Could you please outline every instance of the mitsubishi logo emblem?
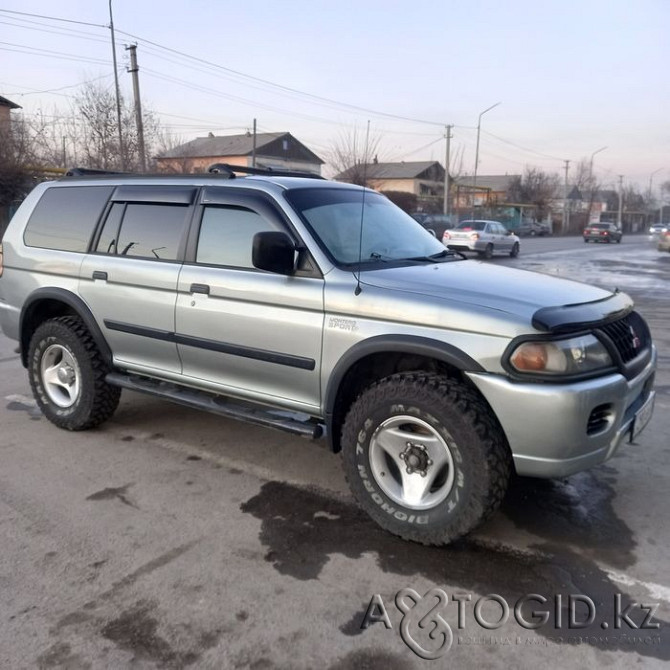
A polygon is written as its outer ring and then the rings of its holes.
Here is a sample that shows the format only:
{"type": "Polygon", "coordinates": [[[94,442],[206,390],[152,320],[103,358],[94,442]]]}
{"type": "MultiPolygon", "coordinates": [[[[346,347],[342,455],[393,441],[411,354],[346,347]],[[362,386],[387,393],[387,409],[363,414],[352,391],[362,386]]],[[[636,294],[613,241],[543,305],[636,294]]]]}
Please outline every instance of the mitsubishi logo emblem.
{"type": "Polygon", "coordinates": [[[641,342],[636,332],[633,327],[634,326],[629,326],[629,330],[632,338],[632,342],[631,342],[633,349],[637,349],[641,346],[641,342]]]}

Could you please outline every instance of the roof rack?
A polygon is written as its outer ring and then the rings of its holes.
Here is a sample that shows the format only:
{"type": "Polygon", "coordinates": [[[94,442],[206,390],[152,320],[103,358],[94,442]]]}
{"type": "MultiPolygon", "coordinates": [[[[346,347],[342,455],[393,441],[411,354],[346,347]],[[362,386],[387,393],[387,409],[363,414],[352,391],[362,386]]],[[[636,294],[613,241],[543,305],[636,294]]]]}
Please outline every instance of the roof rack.
{"type": "Polygon", "coordinates": [[[216,163],[208,167],[207,172],[213,174],[224,174],[230,179],[236,178],[236,173],[256,175],[299,177],[317,179],[325,179],[320,175],[306,171],[298,171],[269,168],[260,168],[234,165],[223,163],[216,163]]]}
{"type": "MultiPolygon", "coordinates": [[[[270,168],[260,168],[232,165],[224,163],[215,163],[209,167],[205,173],[225,179],[236,179],[236,173],[255,175],[299,177],[324,180],[325,178],[320,175],[306,171],[286,170],[270,168]]],[[[79,167],[73,167],[64,172],[64,178],[81,177],[96,177],[113,176],[138,177],[189,178],[201,173],[140,173],[79,167]]]]}

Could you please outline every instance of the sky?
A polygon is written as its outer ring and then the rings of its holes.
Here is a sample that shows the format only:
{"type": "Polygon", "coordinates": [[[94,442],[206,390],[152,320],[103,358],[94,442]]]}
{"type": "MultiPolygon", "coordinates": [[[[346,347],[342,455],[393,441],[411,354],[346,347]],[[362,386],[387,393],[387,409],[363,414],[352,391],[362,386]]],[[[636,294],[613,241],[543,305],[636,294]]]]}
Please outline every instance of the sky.
{"type": "MultiPolygon", "coordinates": [[[[326,161],[337,141],[355,132],[378,140],[380,161],[445,160],[445,125],[453,125],[451,151],[462,174],[474,172],[478,119],[481,123],[478,174],[520,174],[529,166],[564,175],[564,161],[593,160],[594,172],[604,187],[613,187],[620,177],[644,190],[670,179],[670,89],[667,76],[670,57],[670,0],[413,0],[327,0],[188,0],[112,0],[121,91],[127,98],[133,97],[127,45],[136,42],[143,105],[157,112],[174,141],[246,132],[257,118],[258,132],[289,131],[326,161]]],[[[114,90],[108,0],[0,0],[0,94],[21,105],[23,114],[71,115],[72,96],[83,82],[93,80],[114,90]]]]}

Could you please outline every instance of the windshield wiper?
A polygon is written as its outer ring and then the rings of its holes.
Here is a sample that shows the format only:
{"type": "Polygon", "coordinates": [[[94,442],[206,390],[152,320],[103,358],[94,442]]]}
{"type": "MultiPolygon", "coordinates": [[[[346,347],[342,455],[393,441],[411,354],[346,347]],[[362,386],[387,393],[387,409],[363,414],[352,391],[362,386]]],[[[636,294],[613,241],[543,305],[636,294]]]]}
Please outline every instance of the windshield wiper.
{"type": "Polygon", "coordinates": [[[435,262],[448,257],[454,257],[458,256],[464,258],[466,257],[461,254],[449,249],[445,249],[441,251],[427,256],[419,256],[407,258],[402,260],[416,261],[435,262]]]}

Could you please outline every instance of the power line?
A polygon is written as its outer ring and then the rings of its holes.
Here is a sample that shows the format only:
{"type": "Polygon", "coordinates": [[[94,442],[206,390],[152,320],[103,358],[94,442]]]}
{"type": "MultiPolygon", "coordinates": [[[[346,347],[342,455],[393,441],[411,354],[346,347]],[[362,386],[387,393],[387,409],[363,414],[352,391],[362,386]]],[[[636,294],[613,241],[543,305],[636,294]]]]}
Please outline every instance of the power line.
{"type": "Polygon", "coordinates": [[[443,123],[411,118],[393,114],[382,112],[359,106],[341,102],[320,96],[308,93],[261,78],[246,74],[236,70],[222,66],[216,63],[190,55],[122,30],[118,30],[117,32],[183,57],[216,68],[234,75],[255,81],[288,92],[353,110],[360,112],[370,113],[379,116],[423,124],[439,126],[442,127],[443,123]]]}
{"type": "Polygon", "coordinates": [[[6,47],[0,47],[2,50],[21,53],[43,57],[58,58],[66,60],[70,60],[88,62],[94,62],[98,64],[108,65],[108,62],[104,60],[84,57],[73,54],[38,48],[14,43],[0,41],[0,44],[6,45],[6,47]],[[14,48],[6,48],[8,47],[16,47],[14,48]]]}
{"type": "Polygon", "coordinates": [[[91,26],[97,27],[108,28],[108,26],[103,24],[98,24],[69,19],[62,18],[43,15],[32,13],[23,12],[10,10],[0,9],[0,12],[5,13],[26,16],[51,20],[75,24],[91,26]]]}

